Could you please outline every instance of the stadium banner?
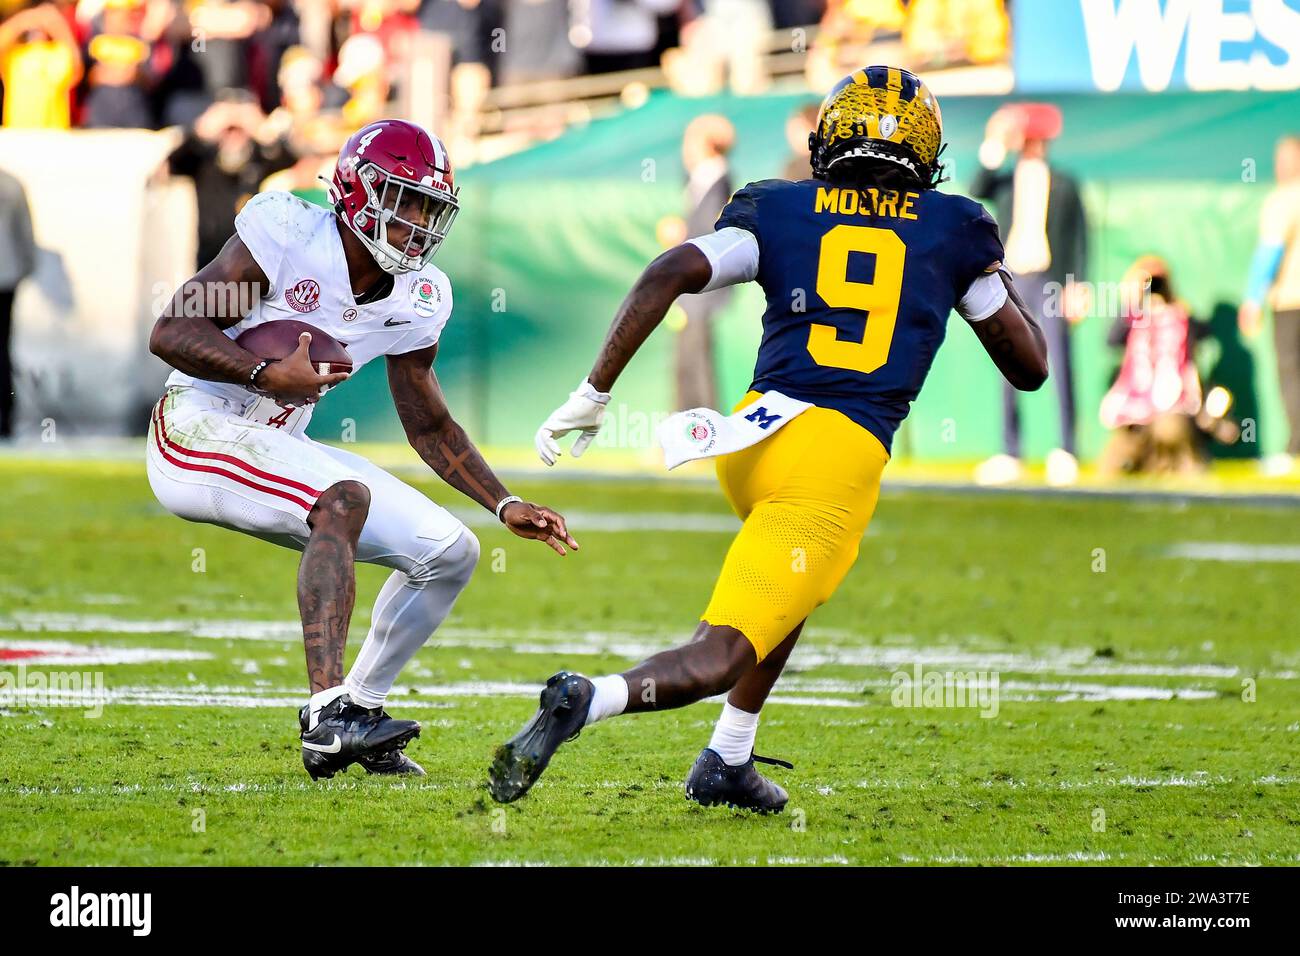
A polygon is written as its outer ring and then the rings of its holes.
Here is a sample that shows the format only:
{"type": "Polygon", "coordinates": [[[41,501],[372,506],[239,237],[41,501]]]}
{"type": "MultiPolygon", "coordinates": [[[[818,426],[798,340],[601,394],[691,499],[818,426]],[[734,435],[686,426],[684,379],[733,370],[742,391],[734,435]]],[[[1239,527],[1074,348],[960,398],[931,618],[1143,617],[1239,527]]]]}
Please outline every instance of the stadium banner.
{"type": "Polygon", "coordinates": [[[1013,5],[1015,89],[1022,92],[1131,91],[1295,90],[1300,87],[1300,0],[1019,0],[1013,5]]]}

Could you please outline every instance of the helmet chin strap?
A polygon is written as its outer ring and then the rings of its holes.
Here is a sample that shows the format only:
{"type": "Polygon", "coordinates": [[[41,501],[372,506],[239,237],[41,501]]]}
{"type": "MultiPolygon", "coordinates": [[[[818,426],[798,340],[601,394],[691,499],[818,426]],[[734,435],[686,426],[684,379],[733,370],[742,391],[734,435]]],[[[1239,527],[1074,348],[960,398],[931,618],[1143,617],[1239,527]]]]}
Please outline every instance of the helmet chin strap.
{"type": "MultiPolygon", "coordinates": [[[[367,236],[351,221],[351,217],[341,214],[336,204],[336,212],[339,212],[339,217],[362,244],[382,270],[390,275],[397,276],[417,270],[410,268],[404,268],[400,260],[395,261],[393,256],[380,247],[379,243],[367,236]]],[[[331,183],[326,183],[332,200],[334,191],[331,183]]],[[[391,211],[385,210],[386,215],[391,219],[391,211]]]]}
{"type": "Polygon", "coordinates": [[[403,267],[401,260],[397,260],[374,240],[367,236],[346,217],[341,217],[348,228],[363,245],[379,267],[385,272],[391,275],[396,276],[415,271],[417,269],[403,267]]]}
{"type": "Polygon", "coordinates": [[[870,158],[890,162],[903,167],[915,175],[919,175],[915,162],[911,159],[887,152],[873,149],[869,146],[863,146],[848,151],[837,156],[827,163],[825,167],[828,171],[838,163],[846,159],[863,158],[870,158]]]}
{"type": "Polygon", "coordinates": [[[391,275],[396,276],[411,272],[416,270],[401,267],[400,263],[393,262],[391,257],[381,250],[370,249],[372,255],[381,269],[391,275]]]}
{"type": "Polygon", "coordinates": [[[396,276],[416,270],[404,267],[402,259],[394,256],[377,241],[363,234],[359,228],[349,224],[353,232],[362,243],[375,261],[383,271],[391,275],[396,276]]]}

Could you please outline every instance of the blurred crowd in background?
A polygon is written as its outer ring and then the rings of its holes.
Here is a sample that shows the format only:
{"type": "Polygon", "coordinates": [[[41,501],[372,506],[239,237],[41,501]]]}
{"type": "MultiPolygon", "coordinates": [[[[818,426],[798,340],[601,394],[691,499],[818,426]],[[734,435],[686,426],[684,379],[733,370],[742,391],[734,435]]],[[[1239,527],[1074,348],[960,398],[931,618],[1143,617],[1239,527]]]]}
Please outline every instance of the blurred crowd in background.
{"type": "Polygon", "coordinates": [[[0,6],[0,81],[4,84],[3,125],[22,128],[115,127],[146,128],[192,124],[210,105],[225,100],[241,104],[240,124],[258,116],[260,140],[291,134],[306,142],[329,134],[311,123],[320,116],[353,129],[381,115],[401,90],[420,35],[446,36],[451,47],[445,83],[453,125],[444,137],[453,142],[473,130],[472,117],[491,88],[662,66],[668,85],[684,93],[708,92],[726,85],[741,92],[757,92],[769,81],[762,57],[783,48],[807,55],[809,87],[820,90],[858,64],[857,50],[883,36],[897,36],[917,68],[1000,61],[1007,55],[1009,26],[1004,0],[619,0],[56,0],[28,5],[11,1],[0,6]]]}
{"type": "MultiPolygon", "coordinates": [[[[729,0],[136,0],[56,0],[31,4],[0,4],[0,78],[4,91],[0,125],[15,129],[120,128],[179,128],[185,137],[172,162],[172,172],[194,178],[200,206],[199,262],[207,261],[225,240],[238,204],[260,189],[308,190],[331,171],[338,149],[354,129],[387,115],[405,115],[436,127],[459,168],[480,157],[485,102],[490,90],[638,70],[659,70],[658,82],[684,93],[702,94],[726,87],[756,93],[767,83],[771,46],[802,47],[811,89],[824,88],[859,63],[857,50],[882,36],[897,36],[915,50],[912,60],[937,65],[1005,59],[1009,26],[1003,0],[729,0]],[[403,96],[416,84],[439,100],[423,113],[403,96]],[[446,68],[430,83],[429,62],[446,68]]],[[[567,113],[541,110],[520,116],[514,147],[563,132],[567,113]]]]}

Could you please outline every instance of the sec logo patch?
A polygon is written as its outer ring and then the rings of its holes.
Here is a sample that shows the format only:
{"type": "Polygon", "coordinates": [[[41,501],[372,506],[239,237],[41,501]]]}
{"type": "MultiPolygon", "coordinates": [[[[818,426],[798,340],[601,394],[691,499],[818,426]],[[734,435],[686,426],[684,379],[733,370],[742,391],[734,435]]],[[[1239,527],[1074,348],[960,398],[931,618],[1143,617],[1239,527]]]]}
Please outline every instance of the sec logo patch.
{"type": "Polygon", "coordinates": [[[418,314],[425,316],[434,316],[441,302],[441,292],[436,283],[429,279],[417,276],[412,283],[410,291],[412,306],[418,314]]]}
{"type": "Polygon", "coordinates": [[[302,279],[285,292],[285,299],[289,306],[300,313],[309,313],[319,308],[320,285],[315,279],[302,279]]]}

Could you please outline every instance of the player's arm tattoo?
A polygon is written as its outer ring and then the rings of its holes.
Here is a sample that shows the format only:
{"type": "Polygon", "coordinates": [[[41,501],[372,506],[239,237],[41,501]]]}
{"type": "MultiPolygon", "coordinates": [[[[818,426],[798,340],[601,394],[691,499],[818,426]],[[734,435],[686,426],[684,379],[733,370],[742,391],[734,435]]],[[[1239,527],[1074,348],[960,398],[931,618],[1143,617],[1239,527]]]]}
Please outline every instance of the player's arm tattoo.
{"type": "Polygon", "coordinates": [[[509,493],[490,468],[464,430],[451,416],[431,366],[437,351],[436,345],[427,349],[388,358],[388,378],[394,404],[410,444],[430,468],[451,486],[492,511],[509,493]]]}
{"type": "Polygon", "coordinates": [[[1035,390],[1043,384],[1048,374],[1046,341],[1043,332],[1025,305],[1006,272],[998,271],[1010,297],[994,314],[972,326],[982,345],[1009,383],[1019,390],[1035,390]]]}
{"type": "Polygon", "coordinates": [[[234,234],[215,259],[177,289],[157,320],[150,336],[150,351],[180,371],[204,380],[246,384],[259,359],[226,336],[222,330],[240,322],[252,309],[269,285],[267,278],[239,237],[234,234]]]}
{"type": "Polygon", "coordinates": [[[704,287],[712,276],[712,269],[706,256],[694,245],[682,244],[662,254],[647,266],[622,303],[610,328],[588,379],[598,391],[608,392],[632,357],[663,319],[671,305],[681,294],[695,292],[704,287]]]}

